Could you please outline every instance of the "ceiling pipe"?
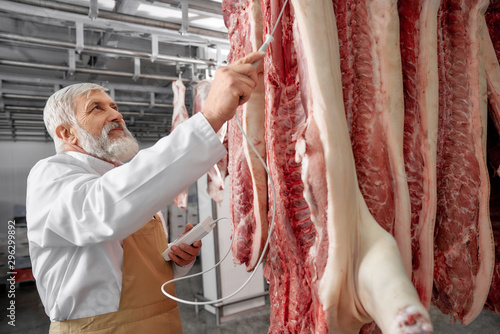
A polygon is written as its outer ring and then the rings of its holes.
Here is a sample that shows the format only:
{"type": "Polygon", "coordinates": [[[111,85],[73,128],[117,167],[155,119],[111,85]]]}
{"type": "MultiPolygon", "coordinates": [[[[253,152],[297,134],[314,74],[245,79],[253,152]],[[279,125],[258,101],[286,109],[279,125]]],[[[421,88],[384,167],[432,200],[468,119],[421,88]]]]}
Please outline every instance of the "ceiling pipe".
{"type": "MultiPolygon", "coordinates": [[[[6,110],[21,111],[28,111],[43,112],[44,108],[42,107],[35,107],[17,106],[13,106],[7,105],[3,108],[6,110]]],[[[49,97],[45,98],[48,99],[48,98],[49,97]]]]}
{"type": "MultiPolygon", "coordinates": [[[[6,93],[2,95],[4,98],[30,100],[39,100],[46,101],[50,96],[39,96],[23,94],[14,94],[6,93]]],[[[40,107],[33,107],[19,106],[7,105],[3,108],[6,110],[11,110],[15,112],[18,111],[28,111],[43,112],[44,108],[40,107]]],[[[115,103],[119,105],[134,106],[150,107],[151,106],[150,102],[123,101],[116,100],[115,103]]],[[[171,108],[174,106],[171,104],[167,104],[155,103],[154,108],[171,108]]],[[[146,114],[149,115],[157,115],[155,114],[146,114]]]]}
{"type": "MultiPolygon", "coordinates": [[[[5,60],[0,60],[0,65],[13,66],[21,67],[34,68],[48,70],[53,70],[69,72],[70,68],[66,66],[62,66],[43,64],[37,64],[17,61],[5,60]]],[[[134,78],[135,74],[133,73],[112,71],[95,69],[75,68],[74,70],[75,72],[92,74],[105,75],[134,78]]],[[[174,81],[180,78],[173,76],[162,76],[156,75],[140,74],[137,78],[146,79],[158,80],[167,81],[174,81]]],[[[192,80],[188,79],[182,78],[182,81],[186,82],[190,82],[192,80]]]]}
{"type": "MultiPolygon", "coordinates": [[[[27,84],[32,85],[34,84],[40,86],[51,86],[52,88],[56,86],[60,86],[61,87],[70,85],[76,83],[74,80],[60,79],[44,78],[35,78],[30,76],[20,75],[22,74],[16,75],[0,74],[0,81],[12,83],[27,84]]],[[[118,83],[102,82],[101,85],[109,89],[113,89],[116,91],[127,91],[143,93],[150,93],[152,92],[160,94],[164,94],[166,88],[149,85],[144,85],[140,84],[136,85],[132,84],[122,84],[118,83]]],[[[3,91],[7,93],[8,91],[4,85],[3,91]]]]}
{"type": "MultiPolygon", "coordinates": [[[[135,24],[162,29],[179,31],[182,25],[178,24],[151,19],[134,16],[121,13],[117,13],[103,10],[99,10],[99,18],[111,20],[126,23],[135,24]]],[[[83,15],[87,16],[89,9],[86,7],[53,1],[33,0],[14,0],[14,2],[34,6],[56,10],[64,11],[70,13],[83,15]]],[[[226,33],[206,29],[190,27],[188,33],[205,37],[212,37],[222,39],[228,39],[228,34],[226,33]]]]}
{"type": "MultiPolygon", "coordinates": [[[[10,33],[6,33],[0,32],[0,39],[22,43],[49,46],[61,48],[72,49],[76,49],[76,44],[68,42],[58,41],[19,35],[10,33]]],[[[102,46],[90,45],[84,45],[83,50],[89,52],[105,53],[130,57],[137,57],[150,60],[152,56],[152,53],[138,51],[114,48],[102,46]]],[[[169,61],[173,62],[193,64],[201,65],[216,66],[215,61],[197,59],[160,54],[155,55],[157,60],[169,61]]]]}

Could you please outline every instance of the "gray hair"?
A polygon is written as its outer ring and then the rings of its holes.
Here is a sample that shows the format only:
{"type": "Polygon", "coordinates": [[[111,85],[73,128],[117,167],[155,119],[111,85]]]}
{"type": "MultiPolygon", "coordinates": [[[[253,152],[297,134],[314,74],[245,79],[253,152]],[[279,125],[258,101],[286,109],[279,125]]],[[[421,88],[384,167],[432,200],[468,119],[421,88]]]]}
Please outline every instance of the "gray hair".
{"type": "Polygon", "coordinates": [[[60,153],[64,151],[64,143],[57,135],[55,131],[58,126],[63,124],[74,125],[78,124],[76,118],[76,112],[75,99],[96,90],[101,91],[105,91],[106,89],[99,85],[91,83],[81,83],[68,86],[56,92],[48,98],[43,114],[44,122],[48,132],[54,141],[56,152],[60,153]]]}

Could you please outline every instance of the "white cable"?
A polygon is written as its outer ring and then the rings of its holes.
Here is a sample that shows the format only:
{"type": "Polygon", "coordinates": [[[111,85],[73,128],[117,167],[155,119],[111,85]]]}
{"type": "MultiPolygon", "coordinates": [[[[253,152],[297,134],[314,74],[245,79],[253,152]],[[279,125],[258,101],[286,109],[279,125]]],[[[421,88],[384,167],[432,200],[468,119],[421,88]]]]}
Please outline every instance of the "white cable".
{"type": "MultiPolygon", "coordinates": [[[[273,198],[273,206],[272,217],[267,239],[264,248],[256,266],[247,280],[243,284],[241,287],[231,294],[225,297],[216,300],[204,302],[197,302],[180,299],[167,293],[164,289],[165,285],[181,280],[201,275],[216,268],[227,256],[232,248],[230,247],[222,260],[212,267],[202,272],[168,281],[162,285],[161,290],[166,296],[178,302],[193,305],[208,305],[217,303],[232,297],[241,291],[249,282],[253,277],[256,272],[256,270],[261,264],[266,253],[274,226],[276,210],[276,196],[274,183],[271,176],[266,163],[261,156],[253,144],[247,136],[241,125],[236,112],[235,117],[238,126],[246,140],[262,164],[268,176],[268,179],[271,186],[273,198]]],[[[286,0],[283,5],[275,24],[271,33],[266,35],[266,40],[259,51],[266,51],[270,43],[274,40],[272,36],[273,36],[283,13],[288,0],[286,0]]],[[[232,220],[226,217],[225,217],[215,220],[227,219],[232,220]]],[[[232,239],[234,243],[234,231],[233,229],[232,239]]],[[[252,65],[256,68],[258,61],[252,65]]]]}
{"type": "MultiPolygon", "coordinates": [[[[241,291],[249,282],[255,274],[257,269],[261,264],[266,253],[274,226],[276,210],[276,194],[274,184],[266,163],[261,156],[253,144],[247,136],[242,127],[236,112],[235,116],[237,124],[246,140],[262,164],[268,176],[271,187],[273,198],[273,206],[272,217],[267,239],[261,255],[257,264],[248,279],[244,282],[242,286],[228,296],[215,300],[203,302],[198,302],[181,299],[171,295],[163,289],[167,284],[201,275],[214,269],[222,263],[228,255],[231,250],[231,246],[222,259],[212,267],[202,272],[178,278],[170,280],[164,283],[161,288],[164,295],[180,303],[192,305],[209,305],[221,302],[232,297],[241,291]]],[[[216,222],[223,219],[227,219],[231,221],[231,218],[223,217],[213,221],[216,222]]],[[[234,243],[234,230],[233,228],[232,239],[234,243]]]]}

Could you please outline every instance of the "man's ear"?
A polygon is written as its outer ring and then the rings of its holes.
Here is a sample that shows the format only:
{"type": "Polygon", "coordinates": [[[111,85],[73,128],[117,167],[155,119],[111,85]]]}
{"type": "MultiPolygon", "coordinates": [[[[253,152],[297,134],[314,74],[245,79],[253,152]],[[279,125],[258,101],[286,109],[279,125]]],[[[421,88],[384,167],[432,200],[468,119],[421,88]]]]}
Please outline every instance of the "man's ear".
{"type": "Polygon", "coordinates": [[[79,144],[78,143],[78,137],[76,131],[74,127],[67,124],[61,124],[56,127],[55,132],[58,138],[59,138],[64,142],[68,144],[75,145],[79,144]]]}

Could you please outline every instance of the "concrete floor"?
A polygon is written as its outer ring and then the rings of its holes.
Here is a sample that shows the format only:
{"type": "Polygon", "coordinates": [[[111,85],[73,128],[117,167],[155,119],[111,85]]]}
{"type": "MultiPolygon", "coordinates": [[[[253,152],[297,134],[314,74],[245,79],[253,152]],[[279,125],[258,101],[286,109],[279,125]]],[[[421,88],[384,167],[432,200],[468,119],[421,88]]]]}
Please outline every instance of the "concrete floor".
{"type": "MultiPolygon", "coordinates": [[[[4,287],[0,285],[0,333],[11,334],[33,334],[48,333],[49,321],[40,302],[35,284],[31,282],[23,282],[16,289],[16,318],[15,327],[8,325],[7,310],[9,300],[4,287]]],[[[183,326],[185,334],[266,334],[269,324],[269,307],[228,321],[217,326],[214,315],[204,310],[196,314],[194,306],[181,304],[180,307],[183,326]]],[[[500,334],[500,314],[494,314],[485,310],[468,326],[464,326],[458,323],[451,325],[449,316],[441,314],[434,306],[431,310],[431,316],[434,327],[434,333],[445,334],[500,334]]],[[[189,281],[177,282],[177,293],[180,298],[192,299],[194,293],[201,293],[201,277],[189,279],[189,281]]],[[[195,264],[193,271],[199,270],[199,264],[195,264]]]]}

